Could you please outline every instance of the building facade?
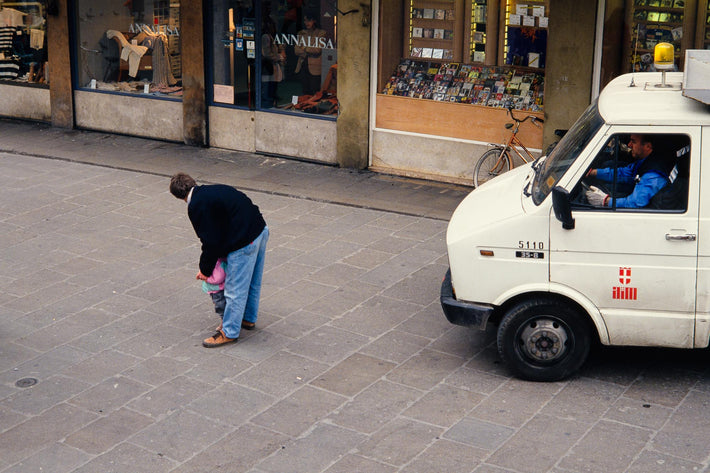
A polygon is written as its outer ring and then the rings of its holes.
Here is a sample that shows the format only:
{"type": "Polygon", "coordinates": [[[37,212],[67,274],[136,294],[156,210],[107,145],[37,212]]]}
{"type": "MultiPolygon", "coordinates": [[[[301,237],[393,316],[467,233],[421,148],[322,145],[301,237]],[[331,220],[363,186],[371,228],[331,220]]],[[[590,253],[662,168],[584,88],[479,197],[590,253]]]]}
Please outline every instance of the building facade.
{"type": "Polygon", "coordinates": [[[545,121],[544,126],[525,125],[519,134],[528,147],[538,151],[554,139],[554,128],[567,129],[605,83],[623,72],[648,69],[651,47],[661,40],[675,44],[681,69],[684,49],[710,46],[710,13],[707,0],[601,0],[592,3],[569,0],[197,0],[0,0],[0,116],[50,122],[57,127],[80,128],[303,159],[324,163],[458,183],[469,183],[475,159],[492,143],[506,138],[507,106],[518,115],[533,115],[545,121]]]}

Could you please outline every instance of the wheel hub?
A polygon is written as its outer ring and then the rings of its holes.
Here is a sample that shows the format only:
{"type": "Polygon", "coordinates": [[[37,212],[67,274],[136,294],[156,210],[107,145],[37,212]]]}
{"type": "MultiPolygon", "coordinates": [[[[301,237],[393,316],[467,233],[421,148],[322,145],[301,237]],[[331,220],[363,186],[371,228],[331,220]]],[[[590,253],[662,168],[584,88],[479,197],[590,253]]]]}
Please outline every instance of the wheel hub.
{"type": "Polygon", "coordinates": [[[549,362],[557,359],[563,356],[567,348],[567,333],[559,322],[548,319],[538,319],[531,322],[522,330],[520,340],[522,349],[528,357],[541,362],[549,362]]]}

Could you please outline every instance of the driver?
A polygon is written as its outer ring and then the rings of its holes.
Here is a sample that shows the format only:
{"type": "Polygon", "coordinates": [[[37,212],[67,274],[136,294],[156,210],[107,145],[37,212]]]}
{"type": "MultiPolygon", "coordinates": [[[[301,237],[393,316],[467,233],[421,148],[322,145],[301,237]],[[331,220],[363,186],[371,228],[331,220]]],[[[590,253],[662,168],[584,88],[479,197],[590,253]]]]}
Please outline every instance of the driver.
{"type": "MultiPolygon", "coordinates": [[[[655,153],[651,136],[639,134],[632,134],[628,144],[634,162],[627,166],[616,169],[618,184],[625,184],[633,186],[633,190],[628,196],[616,199],[616,207],[623,208],[641,208],[647,206],[654,195],[669,183],[669,175],[674,165],[673,161],[666,158],[659,153],[655,153]]],[[[610,196],[595,186],[591,186],[585,194],[589,203],[595,206],[609,206],[610,196]]],[[[614,175],[614,168],[602,168],[600,169],[592,169],[587,173],[587,177],[595,177],[601,181],[612,183],[614,175]]]]}

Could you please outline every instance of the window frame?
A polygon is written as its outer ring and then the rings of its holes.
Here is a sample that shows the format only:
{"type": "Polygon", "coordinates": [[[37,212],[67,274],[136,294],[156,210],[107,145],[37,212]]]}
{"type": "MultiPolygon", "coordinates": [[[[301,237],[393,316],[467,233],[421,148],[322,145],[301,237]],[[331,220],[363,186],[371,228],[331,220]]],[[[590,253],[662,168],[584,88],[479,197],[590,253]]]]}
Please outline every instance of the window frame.
{"type": "MultiPolygon", "coordinates": [[[[685,214],[689,210],[690,188],[686,189],[684,207],[680,209],[671,209],[655,208],[647,206],[637,208],[621,207],[616,207],[616,199],[626,196],[621,192],[615,192],[619,185],[616,170],[634,162],[632,158],[625,160],[620,160],[620,150],[628,143],[630,135],[636,134],[647,135],[653,135],[655,140],[673,137],[675,143],[667,149],[659,152],[671,153],[676,152],[675,160],[684,159],[689,160],[687,165],[688,173],[692,172],[692,137],[689,133],[664,131],[653,132],[630,130],[609,130],[598,149],[592,153],[593,157],[578,182],[572,188],[571,195],[572,211],[607,212],[662,214],[685,214]],[[586,176],[590,170],[600,168],[600,163],[612,161],[611,165],[614,169],[613,178],[604,191],[610,195],[609,205],[605,207],[596,207],[586,203],[586,199],[581,199],[583,192],[582,183],[590,179],[586,176]],[[604,156],[604,150],[613,139],[614,143],[611,153],[604,156]],[[681,150],[688,150],[680,156],[681,150]]],[[[654,196],[666,189],[664,185],[654,196]]],[[[678,172],[678,161],[673,168],[678,172]]],[[[691,175],[685,176],[690,181],[691,175]]],[[[676,179],[683,178],[676,175],[676,179]]],[[[666,185],[673,185],[674,181],[666,185]]]]}

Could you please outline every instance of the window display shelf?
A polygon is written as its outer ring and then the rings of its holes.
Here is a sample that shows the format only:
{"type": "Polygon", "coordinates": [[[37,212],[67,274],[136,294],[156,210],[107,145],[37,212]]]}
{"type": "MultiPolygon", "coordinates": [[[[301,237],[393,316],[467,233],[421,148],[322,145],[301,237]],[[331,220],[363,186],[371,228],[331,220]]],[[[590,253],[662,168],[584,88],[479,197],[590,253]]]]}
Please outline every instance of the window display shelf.
{"type": "Polygon", "coordinates": [[[518,110],[542,112],[544,96],[544,77],[540,74],[533,72],[522,73],[516,69],[508,67],[480,66],[472,64],[448,63],[438,63],[409,60],[402,60],[382,91],[385,95],[394,95],[442,102],[474,104],[497,108],[506,108],[511,107],[518,110]]]}
{"type": "MultiPolygon", "coordinates": [[[[647,12],[668,13],[670,14],[677,13],[683,14],[684,8],[664,7],[659,7],[639,6],[635,6],[635,12],[647,12]]],[[[666,21],[665,19],[660,21],[666,21]]]]}
{"type": "Polygon", "coordinates": [[[636,0],[628,3],[626,16],[629,26],[630,36],[625,47],[625,54],[629,59],[625,70],[646,71],[654,70],[653,63],[653,52],[655,45],[661,42],[672,43],[675,49],[676,65],[681,70],[685,49],[693,47],[692,36],[686,33],[695,31],[694,23],[696,0],[636,0]]]}
{"type": "Polygon", "coordinates": [[[545,66],[547,46],[547,29],[550,10],[549,0],[505,0],[505,13],[502,18],[504,34],[500,35],[501,46],[500,51],[501,56],[500,63],[518,67],[528,67],[538,70],[544,70],[545,66]]]}
{"type": "Polygon", "coordinates": [[[436,61],[461,61],[463,52],[462,42],[463,26],[463,0],[409,0],[405,18],[405,36],[403,57],[420,58],[436,61]]]}
{"type": "Polygon", "coordinates": [[[469,61],[475,63],[485,63],[487,54],[486,47],[488,35],[488,9],[487,0],[471,0],[470,5],[470,14],[468,17],[470,21],[469,33],[469,61]]]}

